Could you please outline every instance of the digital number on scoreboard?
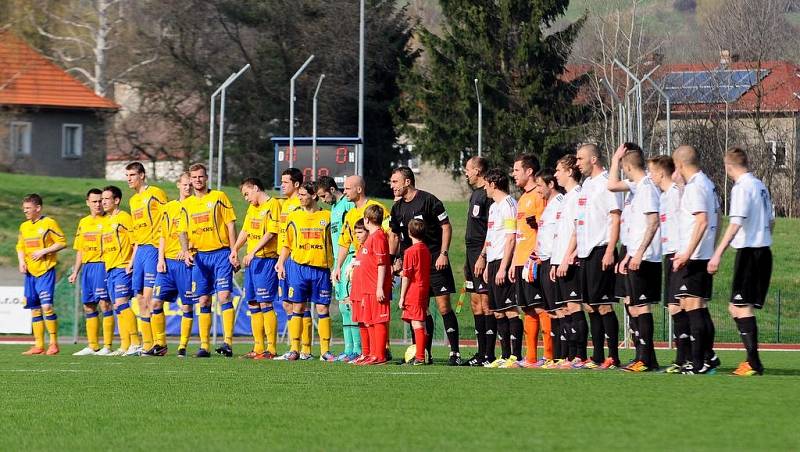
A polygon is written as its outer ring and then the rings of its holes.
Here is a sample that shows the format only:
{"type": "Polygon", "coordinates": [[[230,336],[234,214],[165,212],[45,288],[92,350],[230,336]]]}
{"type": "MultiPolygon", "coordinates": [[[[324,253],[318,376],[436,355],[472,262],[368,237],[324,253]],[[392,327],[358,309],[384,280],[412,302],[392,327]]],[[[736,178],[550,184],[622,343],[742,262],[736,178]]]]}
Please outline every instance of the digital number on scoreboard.
{"type": "Polygon", "coordinates": [[[272,138],[275,155],[275,166],[274,185],[277,189],[280,185],[280,176],[283,171],[291,167],[299,168],[302,172],[306,181],[315,180],[321,176],[330,176],[334,178],[339,186],[343,185],[345,177],[356,173],[356,146],[361,141],[356,138],[318,138],[316,149],[316,166],[314,160],[313,144],[311,138],[303,137],[294,139],[294,147],[290,150],[288,137],[272,138]]]}

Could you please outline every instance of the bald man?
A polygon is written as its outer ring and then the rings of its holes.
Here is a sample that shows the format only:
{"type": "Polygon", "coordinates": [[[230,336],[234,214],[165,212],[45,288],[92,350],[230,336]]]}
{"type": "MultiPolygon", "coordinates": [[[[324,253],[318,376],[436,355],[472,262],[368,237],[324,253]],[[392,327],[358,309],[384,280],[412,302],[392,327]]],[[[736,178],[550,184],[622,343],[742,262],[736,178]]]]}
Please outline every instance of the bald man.
{"type": "Polygon", "coordinates": [[[670,280],[675,298],[679,299],[681,308],[686,311],[689,318],[691,349],[691,362],[683,367],[682,374],[712,374],[720,362],[713,351],[715,329],[707,307],[707,301],[711,298],[713,281],[712,276],[707,269],[709,260],[713,257],[716,237],[721,214],[714,184],[700,168],[698,151],[691,146],[682,145],[672,154],[676,170],[686,182],[682,196],[678,216],[679,241],[678,250],[672,261],[673,278],[670,280]]]}

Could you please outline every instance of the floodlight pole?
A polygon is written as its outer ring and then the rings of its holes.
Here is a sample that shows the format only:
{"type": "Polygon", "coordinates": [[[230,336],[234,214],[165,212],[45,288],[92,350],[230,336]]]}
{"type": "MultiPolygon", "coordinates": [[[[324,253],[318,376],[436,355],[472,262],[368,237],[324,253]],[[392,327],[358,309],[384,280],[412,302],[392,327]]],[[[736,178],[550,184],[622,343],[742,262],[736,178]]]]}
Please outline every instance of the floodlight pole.
{"type": "Polygon", "coordinates": [[[217,173],[217,189],[220,189],[221,185],[224,154],[224,149],[223,145],[224,135],[225,103],[227,88],[245,72],[250,68],[250,64],[247,64],[237,72],[231,75],[221,86],[220,107],[220,122],[219,127],[217,173]]]}
{"type": "Polygon", "coordinates": [[[232,74],[211,94],[209,127],[209,155],[207,171],[209,179],[211,178],[213,171],[213,162],[214,140],[214,135],[216,116],[215,108],[216,98],[221,92],[225,84],[230,81],[234,74],[232,74]]]}
{"type": "Polygon", "coordinates": [[[295,92],[295,81],[297,78],[314,58],[313,53],[296,72],[290,79],[290,114],[289,151],[288,149],[289,157],[289,167],[293,167],[294,161],[293,157],[294,151],[294,114],[295,92]]]}
{"type": "Polygon", "coordinates": [[[475,78],[474,81],[475,90],[478,104],[478,157],[482,156],[482,104],[480,95],[478,87],[478,78],[475,78]]]}
{"type": "Polygon", "coordinates": [[[672,149],[671,136],[671,102],[669,96],[664,92],[662,88],[657,85],[650,77],[652,71],[648,74],[642,79],[649,82],[654,89],[665,99],[666,106],[667,148],[667,154],[671,153],[672,149]]]}
{"type": "MultiPolygon", "coordinates": [[[[723,96],[723,100],[725,104],[725,148],[724,153],[729,149],[729,103],[723,96]]],[[[728,192],[727,194],[728,179],[727,174],[723,177],[724,181],[724,185],[723,208],[723,214],[727,213],[727,202],[728,192]]]]}
{"type": "Polygon", "coordinates": [[[359,9],[359,76],[358,99],[358,133],[361,143],[357,144],[356,153],[356,175],[363,175],[363,166],[364,154],[363,149],[365,140],[364,137],[364,118],[365,64],[365,0],[360,0],[359,9]]]}
{"type": "MultiPolygon", "coordinates": [[[[638,143],[641,145],[643,141],[643,133],[642,116],[641,112],[642,108],[642,104],[641,87],[642,81],[635,76],[630,70],[617,59],[615,57],[614,63],[624,71],[635,83],[634,88],[626,93],[626,100],[627,102],[627,97],[630,93],[635,92],[637,96],[637,133],[638,143]]],[[[649,73],[651,74],[658,66],[649,73]]]]}
{"type": "MultiPolygon", "coordinates": [[[[615,101],[618,107],[618,137],[619,143],[616,144],[621,144],[625,139],[623,136],[625,132],[625,108],[621,100],[610,84],[606,78],[599,79],[604,85],[611,96],[613,101],[615,101]]],[[[612,106],[613,109],[613,103],[612,106]]]]}
{"type": "Polygon", "coordinates": [[[312,178],[317,179],[316,173],[317,173],[316,165],[317,163],[317,121],[318,99],[318,95],[322,82],[325,77],[324,73],[320,75],[320,76],[313,98],[313,113],[312,126],[313,130],[312,135],[312,178]]]}

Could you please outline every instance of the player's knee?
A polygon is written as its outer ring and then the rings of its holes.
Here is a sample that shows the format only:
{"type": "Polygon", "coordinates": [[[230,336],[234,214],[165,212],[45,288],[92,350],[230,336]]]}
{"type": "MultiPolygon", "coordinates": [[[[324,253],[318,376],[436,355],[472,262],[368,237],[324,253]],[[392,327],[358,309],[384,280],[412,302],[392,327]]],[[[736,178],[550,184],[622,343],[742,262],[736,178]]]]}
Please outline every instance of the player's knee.
{"type": "Polygon", "coordinates": [[[327,305],[323,305],[317,304],[316,306],[316,310],[318,314],[325,315],[329,313],[329,308],[327,305]]]}
{"type": "Polygon", "coordinates": [[[152,300],[150,304],[151,308],[154,310],[158,309],[162,309],[163,305],[163,301],[159,300],[152,300]]]}
{"type": "Polygon", "coordinates": [[[93,303],[83,304],[84,313],[86,314],[90,314],[95,312],[96,310],[96,304],[93,303]]]}
{"type": "Polygon", "coordinates": [[[37,317],[42,316],[42,310],[37,308],[38,309],[31,309],[31,313],[32,317],[37,317]]]}

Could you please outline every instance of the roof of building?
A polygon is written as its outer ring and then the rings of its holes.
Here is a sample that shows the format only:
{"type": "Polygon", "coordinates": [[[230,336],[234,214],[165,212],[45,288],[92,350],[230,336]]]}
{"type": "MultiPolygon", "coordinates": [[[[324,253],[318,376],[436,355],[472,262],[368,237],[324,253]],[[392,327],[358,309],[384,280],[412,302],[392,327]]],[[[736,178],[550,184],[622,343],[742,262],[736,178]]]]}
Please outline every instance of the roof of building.
{"type": "Polygon", "coordinates": [[[110,99],[98,95],[64,70],[33,49],[24,41],[8,31],[0,33],[0,105],[10,105],[88,109],[119,109],[118,105],[110,99]]]}

